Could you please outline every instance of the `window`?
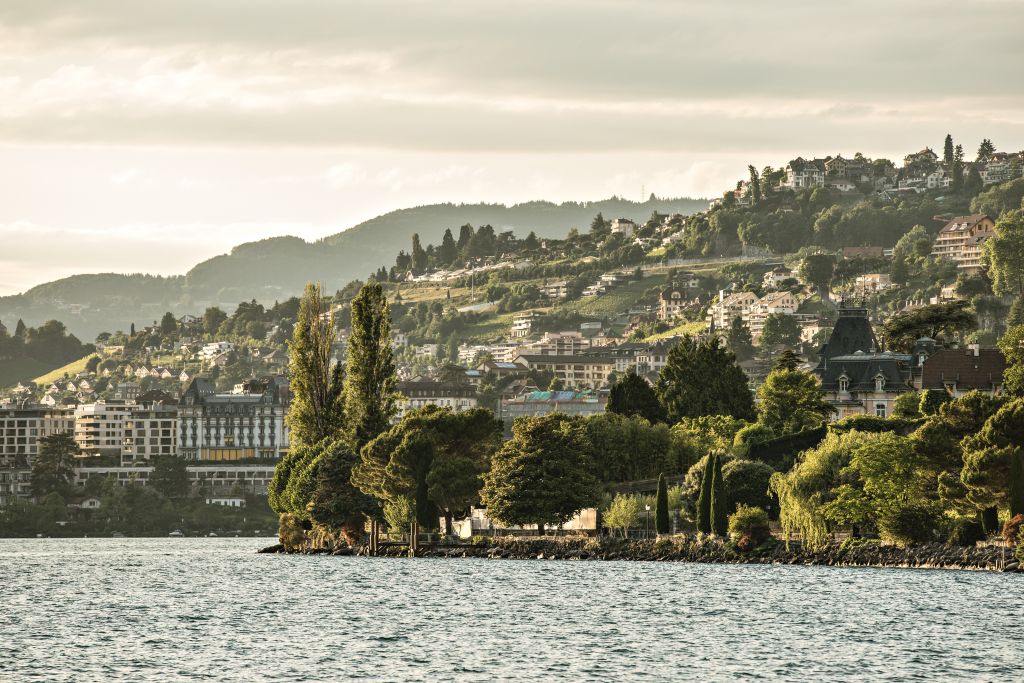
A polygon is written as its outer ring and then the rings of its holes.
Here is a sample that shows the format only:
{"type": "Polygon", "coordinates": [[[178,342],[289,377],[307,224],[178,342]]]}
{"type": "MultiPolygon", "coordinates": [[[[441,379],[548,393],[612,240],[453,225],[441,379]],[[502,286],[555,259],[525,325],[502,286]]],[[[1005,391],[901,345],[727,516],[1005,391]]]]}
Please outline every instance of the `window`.
{"type": "Polygon", "coordinates": [[[880,374],[875,376],[875,391],[880,392],[884,390],[885,383],[885,379],[883,375],[880,374]]]}
{"type": "Polygon", "coordinates": [[[877,417],[886,418],[886,403],[876,403],[875,408],[875,413],[877,417]]]}
{"type": "Polygon", "coordinates": [[[838,381],[839,391],[844,393],[848,391],[849,383],[849,379],[844,375],[839,378],[838,381]]]}

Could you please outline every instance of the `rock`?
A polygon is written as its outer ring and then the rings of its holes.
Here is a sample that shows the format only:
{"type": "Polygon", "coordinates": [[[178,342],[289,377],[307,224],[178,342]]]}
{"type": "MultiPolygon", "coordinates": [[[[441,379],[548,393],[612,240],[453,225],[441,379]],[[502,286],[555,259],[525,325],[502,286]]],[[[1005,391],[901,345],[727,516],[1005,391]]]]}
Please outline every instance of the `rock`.
{"type": "Polygon", "coordinates": [[[261,549],[256,552],[259,554],[263,554],[284,553],[285,551],[284,546],[279,543],[274,545],[261,549]]]}

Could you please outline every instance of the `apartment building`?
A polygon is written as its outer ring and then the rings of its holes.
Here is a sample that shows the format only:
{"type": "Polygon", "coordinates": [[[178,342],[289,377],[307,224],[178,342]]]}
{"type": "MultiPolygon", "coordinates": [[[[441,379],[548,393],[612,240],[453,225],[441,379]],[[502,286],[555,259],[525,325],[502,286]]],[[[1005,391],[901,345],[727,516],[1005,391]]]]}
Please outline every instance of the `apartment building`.
{"type": "Polygon", "coordinates": [[[552,373],[562,384],[565,389],[570,390],[589,388],[599,388],[607,384],[608,378],[615,368],[615,361],[610,356],[588,355],[562,356],[525,354],[517,357],[515,362],[532,370],[552,373]]]}
{"type": "Polygon", "coordinates": [[[114,399],[109,401],[101,401],[77,406],[74,415],[74,438],[84,456],[121,456],[124,439],[124,429],[135,403],[114,399]]]}
{"type": "Polygon", "coordinates": [[[960,271],[969,275],[979,273],[982,269],[980,261],[982,244],[995,234],[995,225],[993,220],[985,214],[973,214],[973,215],[955,217],[944,226],[933,243],[932,256],[956,263],[960,271]]]}
{"type": "Polygon", "coordinates": [[[427,379],[416,379],[407,381],[398,382],[396,388],[401,397],[397,404],[398,411],[392,422],[397,423],[407,412],[430,405],[448,408],[455,412],[460,412],[477,407],[477,396],[475,387],[468,383],[444,382],[427,379]]]}
{"type": "Polygon", "coordinates": [[[11,406],[0,408],[0,462],[15,463],[29,463],[38,453],[38,442],[40,438],[58,433],[74,434],[75,424],[75,409],[26,404],[19,406],[11,406]]]}

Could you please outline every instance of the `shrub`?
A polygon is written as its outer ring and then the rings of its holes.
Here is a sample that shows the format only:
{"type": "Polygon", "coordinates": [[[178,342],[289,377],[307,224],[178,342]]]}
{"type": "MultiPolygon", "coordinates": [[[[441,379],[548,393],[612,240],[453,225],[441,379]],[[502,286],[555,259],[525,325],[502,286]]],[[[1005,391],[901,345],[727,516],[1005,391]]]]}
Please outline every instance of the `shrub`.
{"type": "Polygon", "coordinates": [[[933,415],[938,413],[941,406],[953,400],[945,390],[928,389],[921,392],[919,408],[919,412],[924,415],[933,415]]]}
{"type": "Polygon", "coordinates": [[[1005,523],[1002,531],[1003,537],[1007,544],[1011,546],[1015,544],[1018,538],[1020,531],[1024,525],[1024,514],[1018,514],[1011,518],[1005,523]]]}
{"type": "Polygon", "coordinates": [[[737,538],[737,546],[744,550],[759,545],[771,536],[768,515],[763,509],[747,505],[740,505],[735,513],[730,516],[728,522],[728,532],[737,538]]]}
{"type": "Polygon", "coordinates": [[[920,397],[918,393],[912,391],[900,394],[893,402],[893,417],[905,419],[915,419],[921,417],[920,406],[920,397]]]}
{"type": "Polygon", "coordinates": [[[977,519],[959,518],[952,523],[946,542],[948,546],[974,547],[979,541],[985,540],[986,536],[983,526],[977,519]]]}
{"type": "Polygon", "coordinates": [[[879,531],[883,539],[902,546],[931,541],[934,537],[939,526],[939,516],[934,506],[925,504],[900,507],[881,516],[879,520],[879,531]]]}
{"type": "Polygon", "coordinates": [[[301,547],[305,541],[306,537],[305,531],[302,519],[298,515],[291,513],[282,513],[279,519],[279,541],[284,547],[287,552],[301,547]]]}
{"type": "Polygon", "coordinates": [[[726,463],[722,468],[725,487],[728,493],[729,505],[729,513],[734,512],[740,504],[766,509],[773,505],[774,501],[768,490],[770,478],[775,471],[768,465],[762,462],[746,460],[734,460],[726,463]]]}
{"type": "Polygon", "coordinates": [[[411,499],[402,495],[392,500],[386,502],[383,507],[383,513],[385,521],[392,532],[400,533],[408,529],[409,526],[415,517],[415,512],[411,499]]]}
{"type": "Polygon", "coordinates": [[[750,451],[750,447],[754,444],[762,444],[776,437],[776,433],[770,428],[760,423],[754,423],[742,428],[736,433],[733,442],[734,450],[737,454],[745,456],[750,451]]]}

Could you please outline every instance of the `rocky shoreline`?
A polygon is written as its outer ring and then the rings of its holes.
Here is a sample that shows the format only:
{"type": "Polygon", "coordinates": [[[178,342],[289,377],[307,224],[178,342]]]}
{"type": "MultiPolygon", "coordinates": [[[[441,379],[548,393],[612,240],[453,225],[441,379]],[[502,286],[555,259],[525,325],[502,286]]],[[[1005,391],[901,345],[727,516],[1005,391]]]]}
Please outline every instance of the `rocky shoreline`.
{"type": "MultiPolygon", "coordinates": [[[[810,550],[794,544],[770,541],[751,551],[742,551],[718,538],[680,535],[656,540],[627,540],[623,539],[566,537],[550,539],[501,537],[456,545],[428,545],[420,548],[416,557],[433,558],[468,558],[526,560],[549,560],[650,561],[737,564],[776,564],[892,568],[938,568],[968,570],[1014,572],[1023,571],[1011,548],[995,546],[973,547],[952,547],[939,543],[924,544],[903,548],[866,541],[834,543],[819,550],[810,550]]],[[[355,548],[343,547],[304,548],[290,552],[305,554],[367,555],[367,547],[360,546],[355,548]]],[[[380,549],[379,556],[408,557],[408,551],[405,547],[392,546],[380,549]]],[[[263,553],[284,553],[284,547],[279,544],[259,551],[263,553]]]]}

